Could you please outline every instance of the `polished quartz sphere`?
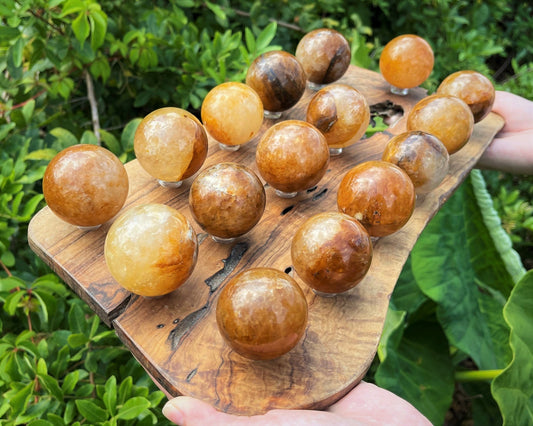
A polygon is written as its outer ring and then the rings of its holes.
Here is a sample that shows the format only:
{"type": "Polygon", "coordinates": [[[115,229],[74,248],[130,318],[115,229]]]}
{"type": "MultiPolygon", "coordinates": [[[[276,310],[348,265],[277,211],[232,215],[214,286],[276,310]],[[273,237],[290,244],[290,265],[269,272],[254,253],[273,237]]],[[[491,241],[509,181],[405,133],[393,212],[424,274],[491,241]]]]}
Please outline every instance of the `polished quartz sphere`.
{"type": "Polygon", "coordinates": [[[306,122],[297,120],[288,120],[277,123],[269,128],[262,137],[256,149],[256,163],[260,174],[267,183],[277,190],[287,194],[292,194],[309,189],[317,184],[326,172],[329,162],[329,151],[326,139],[321,132],[312,125],[306,122]]]}
{"type": "Polygon", "coordinates": [[[409,176],[414,184],[416,193],[427,193],[439,186],[448,172],[449,168],[449,155],[447,149],[438,138],[433,135],[419,131],[411,131],[402,133],[394,137],[388,142],[382,155],[382,160],[390,162],[402,168],[409,176]]]}
{"type": "Polygon", "coordinates": [[[127,198],[129,187],[128,176],[124,166],[116,156],[106,149],[99,146],[87,144],[79,144],[67,148],[58,153],[49,163],[43,177],[43,194],[50,210],[64,221],[82,228],[90,228],[97,227],[111,219],[121,210],[127,198]]]}
{"type": "Polygon", "coordinates": [[[323,133],[330,148],[343,148],[351,145],[358,141],[364,134],[368,127],[370,119],[370,110],[366,99],[359,91],[352,87],[344,84],[331,84],[321,89],[313,96],[308,105],[306,116],[306,121],[312,124],[323,133]]]}
{"type": "Polygon", "coordinates": [[[208,145],[207,135],[203,125],[194,115],[180,108],[166,107],[155,110],[143,118],[136,131],[134,138],[134,148],[135,154],[141,166],[153,177],[159,180],[162,185],[171,186],[191,176],[199,170],[207,157],[208,145]]]}
{"type": "Polygon", "coordinates": [[[308,306],[304,294],[294,279],[288,275],[275,269],[267,268],[254,268],[243,271],[231,279],[225,286],[221,292],[216,306],[216,318],[219,330],[224,339],[233,350],[245,358],[257,360],[267,360],[277,358],[293,349],[302,338],[307,325],[308,313],[308,306]]]}
{"type": "Polygon", "coordinates": [[[466,103],[457,97],[437,94],[433,94],[417,102],[408,115],[407,120],[407,131],[415,130],[422,131],[435,135],[445,146],[450,155],[460,150],[468,141],[473,131],[474,123],[473,115],[470,109],[466,103]]]}
{"type": "Polygon", "coordinates": [[[351,52],[349,43],[343,35],[339,32],[331,29],[321,28],[312,31],[303,36],[296,48],[295,55],[301,64],[306,74],[308,81],[316,85],[322,85],[335,82],[343,76],[348,68],[351,60],[351,52]]]}
{"type": "Polygon", "coordinates": [[[283,51],[270,51],[259,56],[255,59],[248,69],[246,77],[246,83],[257,92],[267,113],[280,113],[289,109],[297,103],[301,98],[305,91],[306,85],[306,75],[301,65],[294,55],[283,51]]]}
{"type": "Polygon", "coordinates": [[[470,70],[462,70],[449,75],[442,81],[437,90],[439,94],[454,96],[463,100],[470,108],[474,117],[474,123],[481,121],[492,109],[495,97],[495,88],[489,79],[481,73],[470,70]]]}
{"type": "Polygon", "coordinates": [[[201,118],[208,133],[224,147],[238,147],[253,138],[260,130],[263,120],[263,105],[258,95],[250,86],[237,82],[228,82],[216,86],[205,96],[201,109],[201,118]]]}
{"type": "Polygon", "coordinates": [[[150,297],[161,296],[172,292],[184,283],[191,275],[196,264],[198,248],[196,233],[185,216],[172,207],[161,204],[154,203],[141,205],[130,208],[120,215],[112,224],[105,239],[104,255],[107,266],[112,276],[122,287],[135,294],[150,297]]]}
{"type": "Polygon", "coordinates": [[[406,224],[414,211],[415,201],[415,191],[413,183],[405,171],[391,163],[383,161],[369,161],[359,164],[348,171],[342,179],[337,192],[337,203],[339,211],[357,219],[367,230],[371,236],[380,237],[389,235],[397,231],[406,224]]]}
{"type": "Polygon", "coordinates": [[[258,223],[262,216],[266,205],[266,197],[264,188],[262,183],[254,172],[246,166],[235,163],[228,162],[216,164],[204,170],[194,179],[189,192],[189,204],[192,215],[204,231],[219,239],[230,239],[238,237],[248,232],[258,223]]]}
{"type": "Polygon", "coordinates": [[[409,89],[420,85],[427,79],[433,70],[434,62],[434,56],[432,48],[427,41],[417,35],[409,34],[401,35],[389,41],[384,48],[380,56],[379,65],[381,73],[385,80],[389,83],[396,89],[409,89]]]}
{"type": "Polygon", "coordinates": [[[291,246],[291,255],[294,268],[299,277],[319,295],[333,295],[347,291],[356,286],[366,275],[370,267],[373,254],[372,242],[366,229],[355,219],[345,214],[338,212],[323,212],[310,217],[299,227],[293,238],[291,246]]]}

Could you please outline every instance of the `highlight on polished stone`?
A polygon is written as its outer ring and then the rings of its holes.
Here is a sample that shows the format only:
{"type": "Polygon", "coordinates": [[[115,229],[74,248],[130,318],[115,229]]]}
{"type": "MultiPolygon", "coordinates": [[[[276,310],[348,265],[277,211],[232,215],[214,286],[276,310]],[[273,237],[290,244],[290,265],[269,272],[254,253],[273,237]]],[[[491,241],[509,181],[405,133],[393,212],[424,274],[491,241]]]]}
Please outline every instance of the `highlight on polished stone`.
{"type": "Polygon", "coordinates": [[[317,90],[326,85],[337,81],[344,75],[348,68],[351,60],[351,51],[349,43],[341,33],[333,29],[321,28],[312,31],[303,36],[296,47],[295,56],[302,65],[305,72],[311,89],[317,90]]]}
{"type": "Polygon", "coordinates": [[[134,206],[124,211],[112,224],[105,239],[104,256],[109,271],[117,283],[132,293],[147,297],[157,297],[170,293],[185,283],[192,273],[197,262],[198,246],[196,233],[185,216],[172,207],[157,203],[134,206]]]}
{"type": "Polygon", "coordinates": [[[298,192],[304,191],[318,184],[327,171],[330,157],[328,144],[323,134],[311,124],[300,120],[287,120],[275,124],[267,130],[260,140],[256,149],[256,163],[260,174],[265,181],[276,190],[276,194],[281,197],[288,198],[296,196],[298,192]]]}
{"type": "Polygon", "coordinates": [[[135,133],[134,140],[134,150],[139,163],[146,172],[158,180],[159,184],[166,187],[179,187],[185,179],[195,174],[202,166],[207,156],[208,148],[208,141],[207,134],[202,123],[192,114],[184,109],[172,107],[164,107],[149,113],[140,123],[135,133]]]}
{"type": "Polygon", "coordinates": [[[433,69],[434,63],[434,53],[429,43],[421,37],[413,34],[405,34],[394,38],[387,43],[380,56],[379,63],[380,70],[383,77],[391,86],[391,92],[400,95],[406,95],[410,89],[418,86],[427,80],[433,69]]]}
{"type": "Polygon", "coordinates": [[[320,296],[334,296],[347,291],[359,284],[366,275],[370,267],[373,255],[373,249],[370,236],[367,231],[356,219],[343,213],[337,212],[322,212],[312,216],[299,227],[292,240],[291,247],[291,256],[294,268],[299,277],[320,296]]]}
{"type": "Polygon", "coordinates": [[[281,271],[271,268],[259,267],[245,270],[233,277],[221,291],[216,308],[216,319],[219,330],[225,342],[237,353],[246,358],[254,360],[269,360],[277,358],[291,351],[302,339],[307,326],[308,318],[308,306],[304,293],[293,278],[281,271]]]}
{"type": "Polygon", "coordinates": [[[216,242],[230,242],[250,231],[260,220],[265,210],[266,200],[265,190],[261,181],[251,169],[241,164],[227,162],[216,164],[204,170],[196,177],[191,185],[189,193],[189,205],[192,215],[203,230],[212,236],[216,242]]]}
{"type": "Polygon", "coordinates": [[[383,237],[391,234],[402,228],[409,220],[414,210],[415,204],[415,191],[413,183],[405,171],[394,164],[384,161],[375,160],[361,163],[355,166],[346,173],[340,183],[337,193],[337,200],[338,210],[358,220],[367,230],[371,237],[383,237]]]}
{"type": "Polygon", "coordinates": [[[264,112],[262,102],[258,94],[250,86],[237,82],[227,82],[216,86],[206,95],[201,107],[201,118],[208,133],[219,143],[221,148],[232,151],[249,141],[258,133],[262,125],[264,112]]]}
{"type": "Polygon", "coordinates": [[[87,230],[94,229],[113,218],[122,208],[127,198],[129,187],[128,176],[124,166],[113,153],[102,147],[89,144],[79,144],[63,149],[49,162],[43,177],[43,195],[48,206],[53,213],[65,222],[87,230]]]}
{"type": "Polygon", "coordinates": [[[302,66],[294,55],[287,52],[278,50],[264,53],[257,57],[248,68],[246,78],[246,84],[253,88],[259,96],[263,105],[265,118],[274,119],[280,118],[282,113],[295,105],[301,98],[305,92],[306,84],[306,76],[302,66]]]}
{"type": "Polygon", "coordinates": [[[422,194],[427,193],[438,187],[447,175],[449,168],[449,155],[445,146],[438,138],[431,134],[420,131],[408,131],[395,136],[388,142],[382,155],[382,160],[395,164],[404,170],[409,176],[414,185],[417,194],[422,194]]]}
{"type": "Polygon", "coordinates": [[[370,109],[367,100],[357,89],[345,84],[334,83],[321,89],[313,96],[308,105],[306,115],[306,121],[312,124],[323,133],[329,146],[331,155],[337,155],[341,153],[343,149],[359,141],[366,131],[370,121],[370,109]]]}

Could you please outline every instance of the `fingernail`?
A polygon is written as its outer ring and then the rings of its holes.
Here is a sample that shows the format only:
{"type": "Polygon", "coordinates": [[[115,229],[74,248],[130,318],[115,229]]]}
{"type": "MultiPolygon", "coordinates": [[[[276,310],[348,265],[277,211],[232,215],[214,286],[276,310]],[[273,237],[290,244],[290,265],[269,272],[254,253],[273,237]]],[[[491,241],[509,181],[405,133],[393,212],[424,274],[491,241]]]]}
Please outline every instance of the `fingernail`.
{"type": "Polygon", "coordinates": [[[179,408],[179,402],[175,399],[170,399],[164,406],[162,410],[163,415],[168,419],[174,423],[178,425],[182,425],[183,421],[183,416],[179,408]]]}

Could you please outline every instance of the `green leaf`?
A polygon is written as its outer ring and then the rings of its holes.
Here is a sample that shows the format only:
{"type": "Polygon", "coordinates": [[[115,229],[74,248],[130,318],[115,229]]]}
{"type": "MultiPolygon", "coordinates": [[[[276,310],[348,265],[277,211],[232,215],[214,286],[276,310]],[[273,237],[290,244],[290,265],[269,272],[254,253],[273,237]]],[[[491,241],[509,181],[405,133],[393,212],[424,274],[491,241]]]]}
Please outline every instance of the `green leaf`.
{"type": "Polygon", "coordinates": [[[22,109],[22,113],[24,117],[26,124],[28,124],[31,122],[31,118],[33,114],[35,106],[35,100],[33,99],[29,99],[24,105],[22,109]]]}
{"type": "Polygon", "coordinates": [[[9,123],[0,125],[0,141],[2,141],[7,136],[10,131],[16,127],[16,123],[13,122],[9,123]]]}
{"type": "Polygon", "coordinates": [[[55,155],[57,155],[57,151],[53,149],[49,148],[44,148],[46,149],[41,149],[33,151],[26,155],[24,159],[27,160],[42,160],[49,161],[54,158],[55,155]]]}
{"type": "Polygon", "coordinates": [[[98,145],[98,140],[96,136],[93,131],[87,130],[85,131],[84,131],[80,140],[80,144],[87,144],[98,145]]]}
{"type": "Polygon", "coordinates": [[[102,422],[108,419],[108,415],[107,412],[91,400],[81,399],[75,401],[77,408],[79,412],[84,418],[90,422],[102,422]]]}
{"type": "Polygon", "coordinates": [[[530,381],[533,376],[533,335],[530,330],[533,322],[533,270],[530,270],[517,284],[513,290],[504,309],[504,316],[511,329],[510,343],[513,354],[513,358],[511,362],[503,372],[492,381],[492,393],[500,408],[504,421],[504,425],[522,425],[533,424],[533,388],[530,381]]]}
{"type": "Polygon", "coordinates": [[[121,135],[121,145],[124,151],[129,152],[133,151],[133,146],[134,136],[138,126],[142,120],[141,118],[135,118],[128,122],[125,127],[121,135]]]}
{"type": "Polygon", "coordinates": [[[78,142],[77,138],[69,131],[65,129],[60,127],[56,127],[50,131],[50,134],[56,138],[60,145],[60,149],[61,149],[77,144],[78,142]]]}
{"type": "Polygon", "coordinates": [[[41,382],[49,393],[55,397],[59,401],[63,401],[63,393],[56,379],[52,376],[39,374],[38,377],[41,382]]]}
{"type": "Polygon", "coordinates": [[[1,27],[0,25],[0,44],[3,44],[8,42],[14,39],[20,35],[20,33],[18,29],[2,25],[1,27]]]}
{"type": "Polygon", "coordinates": [[[68,322],[70,329],[73,333],[77,333],[86,334],[88,333],[88,328],[87,321],[85,317],[85,314],[82,309],[79,305],[73,304],[69,311],[68,318],[68,322]]]}
{"type": "Polygon", "coordinates": [[[75,35],[81,45],[89,36],[90,32],[90,26],[86,12],[82,10],[72,23],[72,28],[75,35]]]}
{"type": "Polygon", "coordinates": [[[411,257],[409,256],[403,268],[393,292],[391,299],[391,306],[395,309],[401,311],[405,311],[409,314],[416,312],[428,299],[418,286],[413,275],[411,257]]]}
{"type": "Polygon", "coordinates": [[[103,11],[99,10],[93,10],[89,15],[89,19],[91,30],[91,48],[95,51],[101,46],[103,45],[105,38],[107,27],[107,15],[103,11]]]}
{"type": "Polygon", "coordinates": [[[11,316],[13,316],[14,315],[20,301],[22,297],[26,294],[26,290],[19,290],[7,296],[4,302],[4,309],[7,314],[11,316]]]}
{"type": "Polygon", "coordinates": [[[113,134],[104,130],[100,131],[101,138],[103,142],[109,150],[118,156],[122,152],[121,145],[113,134]]]}
{"type": "Polygon", "coordinates": [[[62,10],[61,17],[64,17],[68,15],[73,13],[77,13],[86,9],[85,6],[81,0],[69,0],[65,5],[62,10]]]}
{"type": "Polygon", "coordinates": [[[23,54],[23,50],[26,43],[21,35],[20,37],[18,37],[15,43],[11,46],[9,50],[12,57],[13,62],[14,66],[19,67],[22,65],[23,54]]]}
{"type": "Polygon", "coordinates": [[[256,40],[256,46],[257,52],[261,52],[268,47],[274,38],[276,34],[277,28],[277,22],[271,22],[259,35],[256,40]]]}
{"type": "Polygon", "coordinates": [[[33,392],[34,386],[34,382],[32,381],[17,392],[12,396],[10,400],[12,410],[12,414],[15,418],[19,414],[23,412],[26,408],[29,402],[29,400],[33,392]]]}
{"type": "Polygon", "coordinates": [[[79,372],[78,370],[74,370],[66,375],[63,381],[62,387],[61,387],[64,394],[68,394],[72,392],[74,389],[79,380],[79,372]]]}
{"type": "Polygon", "coordinates": [[[104,403],[108,411],[113,415],[116,413],[117,391],[117,384],[115,376],[111,376],[107,381],[105,385],[105,392],[103,398],[104,403]]]}
{"type": "Polygon", "coordinates": [[[119,387],[118,398],[118,404],[123,404],[130,398],[131,392],[133,385],[132,377],[128,375],[122,382],[119,387]]]}
{"type": "Polygon", "coordinates": [[[118,410],[117,417],[119,419],[126,420],[130,420],[134,419],[140,415],[144,411],[149,408],[151,404],[146,398],[140,397],[134,397],[126,401],[126,403],[118,410]]]}
{"type": "Polygon", "coordinates": [[[81,333],[73,333],[75,334],[71,334],[68,338],[68,345],[72,348],[77,348],[85,345],[89,340],[88,338],[85,334],[81,333]]]}

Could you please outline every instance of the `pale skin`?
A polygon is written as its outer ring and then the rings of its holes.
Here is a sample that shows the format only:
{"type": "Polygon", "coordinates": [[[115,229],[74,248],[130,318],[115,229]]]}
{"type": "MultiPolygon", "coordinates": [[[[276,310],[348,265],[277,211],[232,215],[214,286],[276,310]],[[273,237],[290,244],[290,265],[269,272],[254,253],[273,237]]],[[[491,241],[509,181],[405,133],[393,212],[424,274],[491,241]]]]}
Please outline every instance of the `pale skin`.
{"type": "MultiPolygon", "coordinates": [[[[230,426],[248,425],[253,426],[274,425],[285,426],[314,425],[319,426],[334,425],[427,425],[431,424],[419,411],[406,401],[394,394],[369,383],[361,382],[344,397],[323,411],[307,410],[272,410],[265,414],[250,417],[230,415],[219,411],[207,403],[190,397],[183,396],[170,399],[163,409],[163,414],[171,421],[181,426],[208,425],[212,424],[230,426]]],[[[506,123],[502,130],[498,133],[477,164],[478,168],[493,169],[518,174],[533,175],[533,102],[508,92],[497,91],[492,111],[502,116],[506,123]]]]}

